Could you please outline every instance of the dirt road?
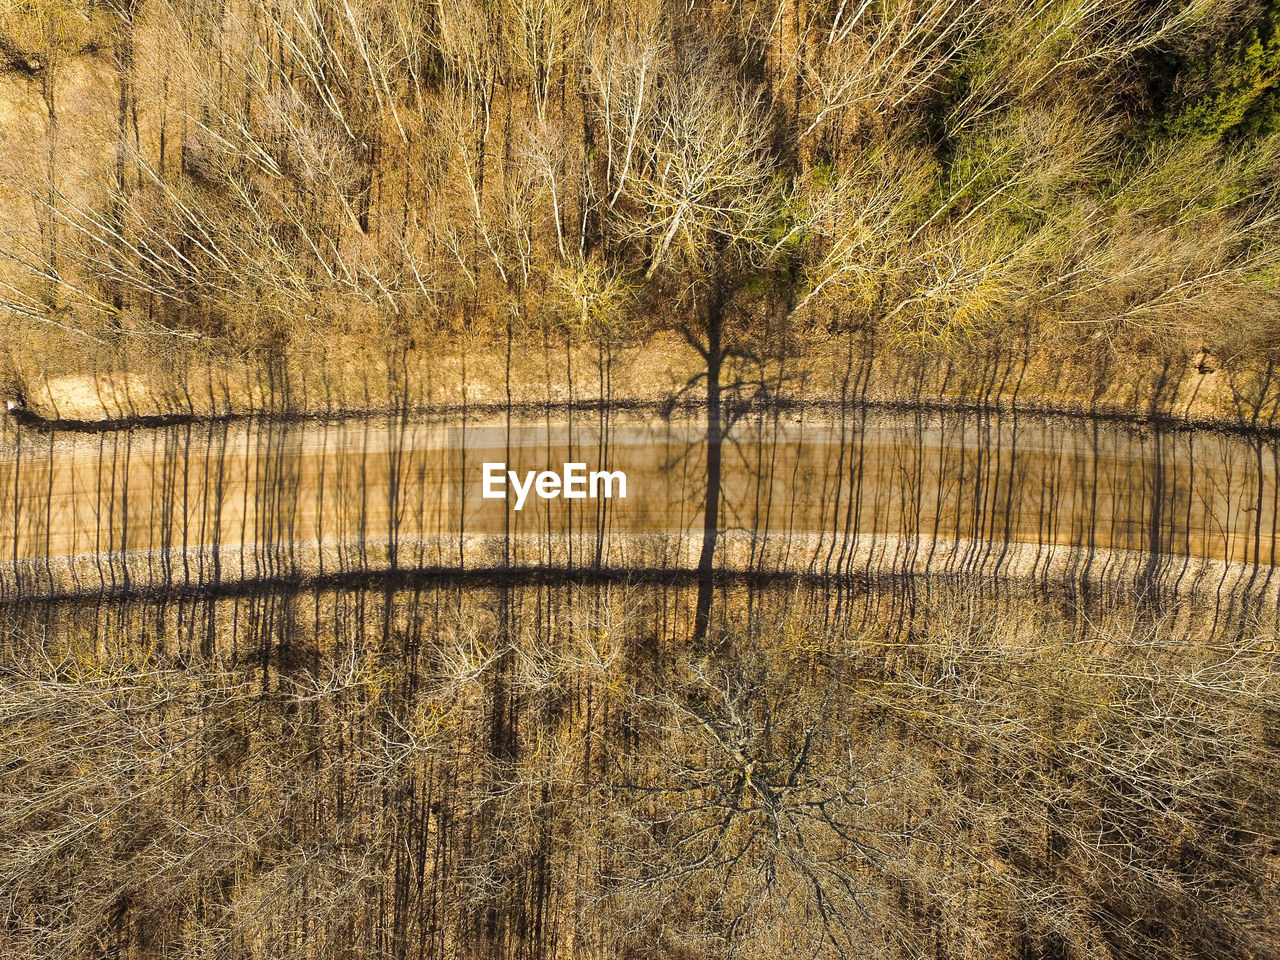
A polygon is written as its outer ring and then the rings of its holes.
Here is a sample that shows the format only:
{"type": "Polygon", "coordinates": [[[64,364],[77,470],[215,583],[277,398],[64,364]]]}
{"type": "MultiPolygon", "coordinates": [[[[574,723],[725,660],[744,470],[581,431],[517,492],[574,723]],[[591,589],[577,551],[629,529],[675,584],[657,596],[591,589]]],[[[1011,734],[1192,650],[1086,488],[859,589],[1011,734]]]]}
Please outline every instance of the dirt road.
{"type": "MultiPolygon", "coordinates": [[[[388,568],[473,566],[500,563],[567,566],[687,565],[702,541],[706,449],[697,418],[559,413],[547,418],[463,422],[457,418],[297,424],[265,421],[178,427],[87,436],[22,432],[0,458],[0,592],[9,597],[144,584],[149,588],[388,568]],[[518,513],[513,501],[482,498],[483,465],[488,461],[524,474],[574,463],[626,473],[627,497],[543,500],[532,494],[518,513]]],[[[854,568],[880,566],[1000,575],[1066,563],[1066,576],[1101,576],[1178,577],[1203,560],[1270,575],[1275,546],[1280,451],[1274,442],[1187,431],[1142,431],[1091,421],[969,414],[850,412],[762,412],[737,420],[724,443],[720,562],[727,567],[843,575],[854,568]]]]}

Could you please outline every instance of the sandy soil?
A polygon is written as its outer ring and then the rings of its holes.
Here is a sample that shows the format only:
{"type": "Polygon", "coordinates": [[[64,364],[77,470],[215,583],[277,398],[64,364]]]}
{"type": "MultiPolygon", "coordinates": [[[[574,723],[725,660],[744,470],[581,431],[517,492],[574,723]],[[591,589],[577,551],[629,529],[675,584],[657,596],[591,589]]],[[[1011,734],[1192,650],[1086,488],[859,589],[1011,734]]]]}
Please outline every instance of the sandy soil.
{"type": "MultiPolygon", "coordinates": [[[[0,465],[0,498],[11,507],[0,516],[0,593],[15,594],[210,587],[261,580],[401,568],[515,565],[539,567],[689,568],[701,547],[706,450],[700,421],[616,414],[601,434],[594,415],[555,416],[517,423],[509,436],[501,421],[452,417],[297,423],[254,421],[94,435],[28,435],[0,465]],[[578,461],[627,473],[627,499],[530,500],[523,511],[481,496],[482,462],[502,461],[521,473],[578,461]]],[[[1187,431],[1162,434],[1051,418],[857,413],[843,424],[826,416],[799,414],[738,423],[724,449],[721,566],[838,578],[885,572],[1080,579],[1139,589],[1167,583],[1175,588],[1245,582],[1269,588],[1280,507],[1280,450],[1275,443],[1187,431]]]]}

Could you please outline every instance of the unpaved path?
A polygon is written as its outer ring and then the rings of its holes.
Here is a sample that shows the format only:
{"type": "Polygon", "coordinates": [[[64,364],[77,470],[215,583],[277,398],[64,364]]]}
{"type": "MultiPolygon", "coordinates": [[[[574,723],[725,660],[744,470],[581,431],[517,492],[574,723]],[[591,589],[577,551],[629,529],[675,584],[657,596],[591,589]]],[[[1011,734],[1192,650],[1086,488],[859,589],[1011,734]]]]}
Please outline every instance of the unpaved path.
{"type": "MultiPolygon", "coordinates": [[[[333,423],[250,422],[192,425],[84,436],[26,432],[0,465],[0,589],[7,596],[200,585],[393,568],[517,565],[681,567],[695,559],[702,535],[706,450],[697,416],[565,414],[538,419],[385,418],[333,423]],[[520,473],[577,462],[627,473],[626,499],[529,500],[522,512],[481,496],[482,463],[503,461],[520,473]]],[[[1269,582],[1276,535],[1280,447],[1273,441],[1185,431],[1139,430],[1095,421],[970,413],[892,414],[855,410],[844,413],[759,412],[736,423],[725,446],[721,562],[724,567],[841,576],[857,569],[941,570],[997,576],[1013,571],[1036,574],[1054,564],[1062,576],[1178,579],[1208,563],[1269,582]]]]}

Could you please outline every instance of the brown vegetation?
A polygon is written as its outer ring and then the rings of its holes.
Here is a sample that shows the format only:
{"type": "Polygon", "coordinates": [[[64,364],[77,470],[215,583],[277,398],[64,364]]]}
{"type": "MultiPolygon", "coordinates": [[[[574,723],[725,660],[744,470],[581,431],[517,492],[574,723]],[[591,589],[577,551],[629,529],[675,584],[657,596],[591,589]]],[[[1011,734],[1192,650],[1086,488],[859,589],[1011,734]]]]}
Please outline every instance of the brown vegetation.
{"type": "MultiPolygon", "coordinates": [[[[934,361],[993,350],[1022,357],[1049,375],[1064,354],[1088,370],[1101,357],[1180,371],[1205,354],[1234,378],[1263,374],[1271,398],[1277,258],[1274,136],[1221,141],[1150,133],[1141,70],[1250,14],[1251,6],[1227,0],[1058,3],[714,4],[527,2],[432,4],[383,0],[52,4],[10,5],[0,24],[5,142],[0,201],[7,207],[3,299],[8,389],[35,396],[53,376],[145,369],[156,394],[206,380],[226,364],[246,365],[292,398],[353,356],[390,401],[439,356],[515,347],[516,366],[532,344],[575,343],[605,351],[671,330],[705,353],[709,308],[728,318],[717,348],[732,384],[758,387],[823,374],[825,341],[835,333],[870,341],[877,356],[921,349],[934,361]]],[[[360,406],[360,387],[337,378],[341,405],[360,406]]],[[[1226,413],[1237,391],[1222,384],[1208,413],[1226,413]]]]}
{"type": "Polygon", "coordinates": [[[1260,0],[228,0],[0,0],[0,391],[17,409],[2,432],[6,557],[0,574],[0,957],[702,958],[713,957],[1270,958],[1280,956],[1280,750],[1273,570],[1276,448],[1255,436],[1198,474],[1163,459],[1182,442],[1155,434],[1153,466],[1108,470],[1095,421],[1089,477],[1052,442],[1019,461],[990,427],[936,483],[925,466],[918,409],[900,460],[840,453],[823,475],[818,530],[769,570],[755,534],[731,537],[733,493],[720,487],[736,424],[783,401],[826,399],[843,417],[875,400],[1049,405],[1273,422],[1280,407],[1280,140],[1270,125],[1274,4],[1260,0]],[[663,416],[684,402],[706,428],[691,549],[640,571],[589,552],[517,566],[513,537],[501,535],[480,578],[457,531],[457,562],[433,568],[413,529],[429,466],[393,440],[368,447],[372,423],[403,440],[423,412],[443,407],[515,417],[559,405],[606,421],[624,399],[663,416]],[[372,411],[338,467],[302,476],[303,446],[290,415],[372,411]],[[144,440],[128,429],[89,437],[60,477],[65,447],[34,415],[118,421],[158,412],[179,415],[144,440]],[[1013,509],[1024,463],[1040,464],[1044,493],[1025,515],[1013,509]],[[231,424],[199,418],[266,411],[228,458],[231,424]],[[1014,518],[1026,516],[1030,576],[1013,577],[1014,518]],[[846,550],[868,515],[881,552],[846,550]]]}
{"type": "Polygon", "coordinates": [[[1270,640],[1215,637],[1116,611],[1072,623],[1031,598],[984,604],[943,590],[908,607],[871,594],[832,618],[820,591],[766,591],[734,596],[712,653],[692,656],[680,638],[693,616],[693,597],[682,589],[558,587],[467,591],[447,587],[393,594],[308,592],[213,602],[32,608],[6,631],[0,819],[7,841],[1,854],[5,956],[536,957],[648,956],[1127,957],[1277,956],[1277,674],[1270,640]]]}

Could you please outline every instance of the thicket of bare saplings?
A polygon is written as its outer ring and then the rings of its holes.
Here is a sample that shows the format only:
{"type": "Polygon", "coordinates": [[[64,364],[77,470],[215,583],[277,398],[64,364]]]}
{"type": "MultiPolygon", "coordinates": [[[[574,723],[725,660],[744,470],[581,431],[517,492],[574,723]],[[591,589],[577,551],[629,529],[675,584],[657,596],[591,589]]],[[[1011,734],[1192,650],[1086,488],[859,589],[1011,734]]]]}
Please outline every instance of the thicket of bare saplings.
{"type": "Polygon", "coordinates": [[[1280,951],[1276,657],[1271,640],[1216,636],[1118,611],[1068,619],[1027,596],[997,604],[939,588],[907,608],[871,594],[833,616],[820,590],[735,594],[711,646],[697,653],[685,644],[693,599],[688,589],[559,587],[463,590],[448,586],[384,595],[367,592],[282,593],[175,604],[33,605],[6,620],[0,777],[0,954],[16,957],[955,957],[1276,957],[1280,951]]]}
{"type": "Polygon", "coordinates": [[[887,378],[894,390],[1016,393],[1047,368],[1097,370],[1076,388],[1098,397],[1109,380],[1167,385],[1224,371],[1237,414],[1272,420],[1280,406],[1280,94],[1280,6],[1268,0],[447,0],[0,0],[0,392],[57,415],[56,381],[84,373],[101,409],[126,420],[139,396],[198,410],[366,406],[399,438],[440,396],[507,407],[574,397],[630,400],[655,418],[687,399],[705,442],[698,562],[605,567],[600,557],[516,568],[509,535],[489,570],[435,568],[408,539],[427,475],[394,443],[360,438],[303,527],[303,434],[281,418],[249,422],[265,436],[228,448],[228,429],[101,433],[76,449],[59,434],[21,429],[2,487],[11,509],[0,634],[0,957],[543,958],[865,957],[1126,958],[1280,957],[1280,693],[1273,623],[1274,449],[1261,443],[1181,468],[1182,438],[1124,445],[1092,432],[1090,474],[1063,452],[1068,431],[1037,433],[1043,475],[1028,576],[1012,578],[1015,457],[1000,423],[959,427],[979,444],[928,497],[960,496],[950,540],[921,520],[926,459],[840,454],[812,486],[837,489],[801,575],[739,536],[720,485],[729,426],[781,396],[826,394],[843,419],[887,378]],[[854,555],[855,509],[879,510],[864,474],[884,489],[884,550],[854,555]],[[1192,574],[1192,521],[1218,539],[1192,574]],[[1206,606],[1175,594],[1220,576],[1206,606]],[[370,463],[392,477],[387,494],[367,484],[370,463]],[[627,354],[627,381],[615,386],[613,356],[627,354]]]}
{"type": "Polygon", "coordinates": [[[671,3],[660,0],[271,0],[34,1],[8,4],[0,21],[5,121],[3,317],[11,391],[53,372],[162,363],[180,377],[194,358],[249,356],[306,380],[333,372],[320,359],[400,369],[406,355],[433,361],[447,343],[582,342],[606,349],[666,330],[686,338],[708,372],[801,369],[813,346],[835,334],[874,342],[876,350],[1054,349],[1090,361],[1113,354],[1187,359],[1207,347],[1215,365],[1274,373],[1279,143],[1273,130],[1277,5],[1249,0],[893,0],[886,2],[671,3]]]}

